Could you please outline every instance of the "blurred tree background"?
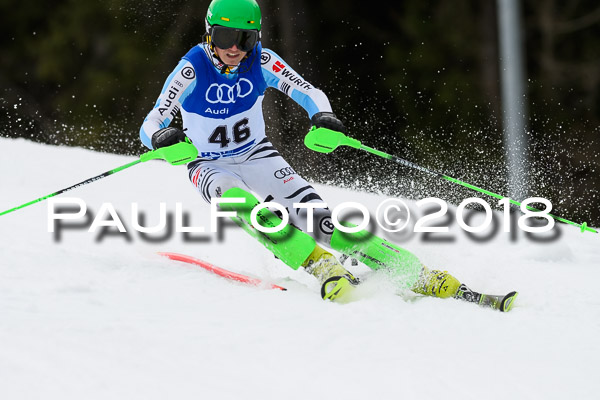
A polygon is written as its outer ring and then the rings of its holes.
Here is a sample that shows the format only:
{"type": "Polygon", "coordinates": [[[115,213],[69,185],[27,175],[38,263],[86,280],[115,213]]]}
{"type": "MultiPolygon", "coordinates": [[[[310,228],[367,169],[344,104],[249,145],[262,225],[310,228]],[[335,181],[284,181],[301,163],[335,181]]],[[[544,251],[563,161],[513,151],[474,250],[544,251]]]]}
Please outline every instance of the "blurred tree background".
{"type": "MultiPolygon", "coordinates": [[[[350,135],[371,146],[498,193],[507,193],[505,154],[503,143],[496,0],[409,0],[375,5],[362,1],[258,0],[263,12],[263,44],[280,54],[300,75],[327,93],[336,114],[346,123],[350,135]]],[[[146,150],[139,141],[139,126],[154,104],[166,77],[188,49],[201,41],[208,1],[56,0],[51,3],[32,0],[0,0],[2,49],[0,64],[0,136],[25,138],[49,144],[78,146],[99,151],[136,155],[146,150]]],[[[530,163],[528,168],[530,195],[546,197],[554,204],[554,214],[600,226],[600,158],[600,5],[594,0],[523,0],[521,5],[526,66],[527,135],[530,163]]],[[[474,193],[350,148],[327,155],[313,154],[301,142],[310,125],[304,110],[284,95],[271,88],[264,103],[269,136],[296,170],[315,182],[334,184],[396,196],[415,198],[435,196],[457,204],[474,193]]]]}

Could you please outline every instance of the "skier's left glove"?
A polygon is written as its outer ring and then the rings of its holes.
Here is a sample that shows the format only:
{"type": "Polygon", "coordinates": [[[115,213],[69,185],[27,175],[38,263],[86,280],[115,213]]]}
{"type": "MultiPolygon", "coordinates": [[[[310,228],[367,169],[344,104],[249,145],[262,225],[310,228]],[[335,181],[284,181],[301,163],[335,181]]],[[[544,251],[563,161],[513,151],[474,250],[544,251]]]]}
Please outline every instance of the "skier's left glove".
{"type": "Polygon", "coordinates": [[[334,113],[330,112],[319,112],[314,114],[311,121],[314,127],[319,128],[323,127],[331,130],[346,133],[346,128],[342,122],[336,117],[334,113]]]}
{"type": "Polygon", "coordinates": [[[181,130],[177,128],[173,127],[167,127],[159,130],[155,132],[152,136],[151,143],[154,150],[176,144],[185,141],[186,137],[185,133],[181,130]]]}

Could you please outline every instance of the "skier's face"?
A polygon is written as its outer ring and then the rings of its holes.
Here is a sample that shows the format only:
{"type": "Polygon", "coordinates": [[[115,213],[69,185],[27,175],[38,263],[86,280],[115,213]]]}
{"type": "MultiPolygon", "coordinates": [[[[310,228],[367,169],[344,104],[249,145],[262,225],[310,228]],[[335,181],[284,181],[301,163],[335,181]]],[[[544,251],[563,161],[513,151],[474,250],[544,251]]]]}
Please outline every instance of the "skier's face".
{"type": "Polygon", "coordinates": [[[231,48],[227,49],[222,49],[216,46],[215,45],[215,50],[222,62],[229,66],[237,66],[246,55],[248,53],[242,51],[234,44],[231,48]]]}

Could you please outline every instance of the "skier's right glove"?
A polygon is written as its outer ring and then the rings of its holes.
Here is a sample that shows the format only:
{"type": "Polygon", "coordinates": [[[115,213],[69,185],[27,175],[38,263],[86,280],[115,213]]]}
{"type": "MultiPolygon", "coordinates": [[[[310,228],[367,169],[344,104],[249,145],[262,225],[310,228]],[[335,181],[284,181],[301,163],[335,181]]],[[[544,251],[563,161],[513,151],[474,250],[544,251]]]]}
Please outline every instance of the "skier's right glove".
{"type": "Polygon", "coordinates": [[[326,128],[335,131],[346,133],[346,128],[342,122],[336,117],[334,113],[330,112],[319,112],[314,114],[311,120],[312,124],[317,128],[326,128]]]}
{"type": "Polygon", "coordinates": [[[154,150],[161,148],[170,146],[185,141],[186,137],[185,133],[181,130],[177,128],[173,127],[167,127],[159,130],[155,132],[152,136],[151,143],[154,150]]]}

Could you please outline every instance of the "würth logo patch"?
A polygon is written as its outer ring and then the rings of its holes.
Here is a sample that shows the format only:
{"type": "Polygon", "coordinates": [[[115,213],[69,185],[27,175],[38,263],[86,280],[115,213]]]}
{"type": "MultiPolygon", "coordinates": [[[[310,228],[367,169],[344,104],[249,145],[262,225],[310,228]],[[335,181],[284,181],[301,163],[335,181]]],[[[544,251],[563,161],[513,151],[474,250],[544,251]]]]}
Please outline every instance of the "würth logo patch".
{"type": "Polygon", "coordinates": [[[276,61],[273,66],[272,68],[274,72],[279,72],[286,67],[285,66],[285,65],[278,61],[276,61]]]}

